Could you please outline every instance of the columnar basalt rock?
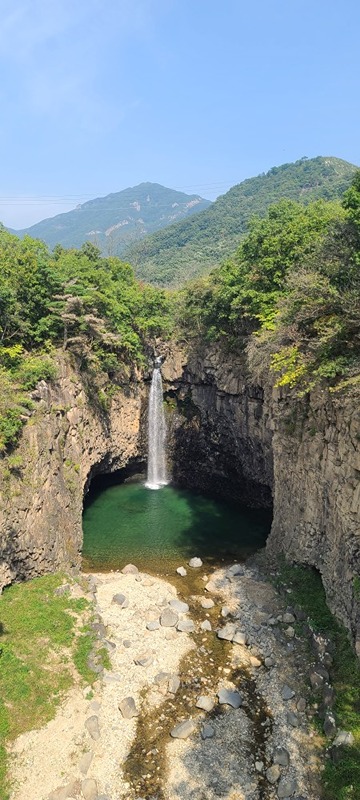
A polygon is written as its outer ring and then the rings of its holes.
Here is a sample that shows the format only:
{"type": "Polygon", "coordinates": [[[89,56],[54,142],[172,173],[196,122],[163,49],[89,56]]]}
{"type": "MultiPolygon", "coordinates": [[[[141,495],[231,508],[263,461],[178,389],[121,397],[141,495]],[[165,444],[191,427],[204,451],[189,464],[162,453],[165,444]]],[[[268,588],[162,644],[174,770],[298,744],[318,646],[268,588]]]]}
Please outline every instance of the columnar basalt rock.
{"type": "Polygon", "coordinates": [[[351,632],[354,644],[360,657],[360,427],[359,392],[355,389],[349,394],[319,389],[299,399],[294,392],[274,387],[272,378],[267,372],[255,382],[245,355],[225,354],[217,345],[190,353],[182,362],[178,354],[171,364],[177,363],[177,374],[164,363],[163,370],[169,401],[170,448],[175,479],[182,485],[217,492],[255,506],[273,506],[273,523],[267,546],[269,556],[283,554],[288,560],[313,566],[320,571],[330,607],[351,632]]]}
{"type": "Polygon", "coordinates": [[[92,476],[99,472],[109,472],[126,466],[144,457],[146,444],[142,435],[143,427],[141,420],[146,408],[146,388],[141,381],[116,392],[106,413],[89,400],[79,375],[66,358],[61,355],[58,359],[59,378],[54,385],[40,383],[33,395],[34,409],[24,429],[16,454],[20,466],[13,470],[9,468],[5,458],[0,467],[0,588],[16,578],[33,577],[55,569],[79,567],[82,542],[82,514],[84,494],[92,476]]]}
{"type": "MultiPolygon", "coordinates": [[[[168,449],[174,481],[180,485],[214,492],[256,507],[273,507],[273,524],[267,547],[270,555],[284,554],[288,560],[311,565],[320,571],[331,608],[350,630],[360,657],[360,545],[359,528],[360,506],[360,416],[358,396],[316,390],[300,400],[284,389],[275,389],[268,373],[255,380],[248,365],[245,348],[241,355],[225,354],[217,345],[190,350],[161,343],[157,349],[166,358],[162,366],[169,436],[168,449]]],[[[25,427],[17,453],[23,465],[9,470],[4,459],[0,482],[0,586],[20,577],[31,577],[59,567],[79,566],[82,540],[82,511],[84,491],[95,473],[112,471],[144,459],[146,451],[146,413],[149,375],[138,378],[114,393],[108,412],[100,411],[87,396],[78,374],[63,357],[59,359],[60,377],[55,386],[40,384],[34,395],[35,409],[25,427]]]]}

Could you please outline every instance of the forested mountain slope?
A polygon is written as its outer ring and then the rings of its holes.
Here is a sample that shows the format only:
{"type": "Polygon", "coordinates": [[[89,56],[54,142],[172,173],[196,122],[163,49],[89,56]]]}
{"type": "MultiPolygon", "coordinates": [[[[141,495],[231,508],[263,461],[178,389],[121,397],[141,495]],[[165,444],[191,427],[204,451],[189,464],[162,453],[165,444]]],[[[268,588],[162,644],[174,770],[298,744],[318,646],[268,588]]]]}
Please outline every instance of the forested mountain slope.
{"type": "Polygon", "coordinates": [[[176,221],[197,213],[207,208],[211,203],[197,195],[189,195],[152,183],[147,182],[131,188],[86,202],[73,210],[42,221],[25,230],[11,231],[21,237],[27,234],[34,238],[43,240],[51,249],[58,243],[67,248],[80,247],[86,241],[90,241],[101,249],[104,255],[120,255],[129,244],[176,221]]]}
{"type": "Polygon", "coordinates": [[[264,216],[270,205],[284,198],[300,201],[306,205],[316,199],[330,200],[339,198],[350,183],[356,169],[354,165],[337,158],[327,157],[318,157],[313,159],[306,159],[272,168],[269,172],[247,180],[233,187],[224,195],[220,197],[206,210],[192,218],[184,220],[152,235],[133,245],[124,253],[124,257],[134,266],[137,275],[143,280],[161,285],[179,285],[192,278],[208,272],[236,249],[252,215],[264,216]]]}

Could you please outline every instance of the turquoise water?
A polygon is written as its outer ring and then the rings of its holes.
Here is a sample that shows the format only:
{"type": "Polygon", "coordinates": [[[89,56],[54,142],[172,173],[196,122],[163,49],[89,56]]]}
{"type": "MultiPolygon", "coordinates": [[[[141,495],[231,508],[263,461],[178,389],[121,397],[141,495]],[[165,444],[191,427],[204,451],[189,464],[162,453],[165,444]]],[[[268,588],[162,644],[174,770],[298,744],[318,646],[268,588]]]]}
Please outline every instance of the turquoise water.
{"type": "Polygon", "coordinates": [[[200,556],[205,564],[215,564],[234,559],[243,559],[264,545],[271,525],[271,515],[270,511],[244,509],[234,505],[170,486],[166,486],[157,491],[151,491],[137,481],[106,488],[87,504],[83,517],[83,561],[85,569],[97,571],[121,568],[129,562],[135,563],[139,569],[162,575],[170,574],[177,566],[184,564],[193,556],[200,556]]]}

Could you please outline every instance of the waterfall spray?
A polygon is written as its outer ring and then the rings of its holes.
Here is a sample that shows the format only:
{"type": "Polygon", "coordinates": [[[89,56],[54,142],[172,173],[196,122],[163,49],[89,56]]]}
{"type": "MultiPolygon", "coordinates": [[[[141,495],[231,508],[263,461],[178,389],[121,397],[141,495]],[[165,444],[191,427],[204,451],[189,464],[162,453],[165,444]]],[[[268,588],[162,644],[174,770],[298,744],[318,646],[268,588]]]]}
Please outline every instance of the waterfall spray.
{"type": "Polygon", "coordinates": [[[164,411],[163,406],[163,392],[160,365],[161,367],[161,359],[156,357],[153,373],[149,397],[148,418],[148,463],[147,480],[145,486],[150,489],[158,489],[162,486],[168,484],[166,468],[165,451],[166,428],[164,411]]]}

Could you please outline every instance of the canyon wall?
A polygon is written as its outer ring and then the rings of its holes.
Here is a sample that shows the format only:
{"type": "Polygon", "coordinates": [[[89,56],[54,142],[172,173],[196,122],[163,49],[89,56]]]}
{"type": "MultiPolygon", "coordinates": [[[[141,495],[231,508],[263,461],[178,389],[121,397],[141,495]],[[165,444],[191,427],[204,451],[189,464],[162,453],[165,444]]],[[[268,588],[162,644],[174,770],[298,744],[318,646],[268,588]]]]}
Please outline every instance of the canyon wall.
{"type": "MultiPolygon", "coordinates": [[[[255,380],[244,352],[236,357],[214,346],[190,351],[164,346],[163,374],[169,434],[169,452],[175,482],[183,486],[211,492],[258,507],[273,507],[273,524],[267,547],[269,557],[283,555],[289,560],[312,565],[321,572],[330,607],[348,627],[360,656],[360,546],[359,527],[360,505],[360,417],[358,396],[317,391],[300,400],[286,390],[275,389],[268,374],[255,380]]],[[[84,491],[95,473],[112,471],[145,460],[146,447],[147,374],[116,390],[107,411],[98,407],[69,362],[62,357],[59,361],[59,379],[54,386],[41,383],[33,394],[35,408],[25,426],[14,460],[0,462],[0,585],[63,567],[79,566],[82,537],[82,512],[84,491]]]]}
{"type": "Polygon", "coordinates": [[[182,485],[212,491],[258,506],[273,505],[273,523],[267,546],[269,557],[283,555],[290,561],[314,566],[321,574],[330,607],[351,632],[354,643],[360,656],[360,423],[359,390],[353,389],[350,395],[319,389],[300,399],[286,389],[275,389],[268,373],[255,381],[249,369],[246,351],[241,355],[225,354],[217,346],[192,352],[175,375],[171,357],[165,361],[163,369],[169,408],[168,414],[174,477],[182,485]]]}
{"type": "Polygon", "coordinates": [[[24,428],[19,445],[14,454],[0,462],[0,588],[16,578],[33,577],[52,570],[79,566],[82,543],[82,516],[84,492],[93,474],[119,469],[144,456],[142,415],[146,409],[146,388],[142,381],[130,384],[115,392],[107,412],[96,401],[95,395],[85,391],[80,376],[64,355],[57,357],[58,379],[54,384],[40,383],[32,395],[34,407],[24,428]]]}

